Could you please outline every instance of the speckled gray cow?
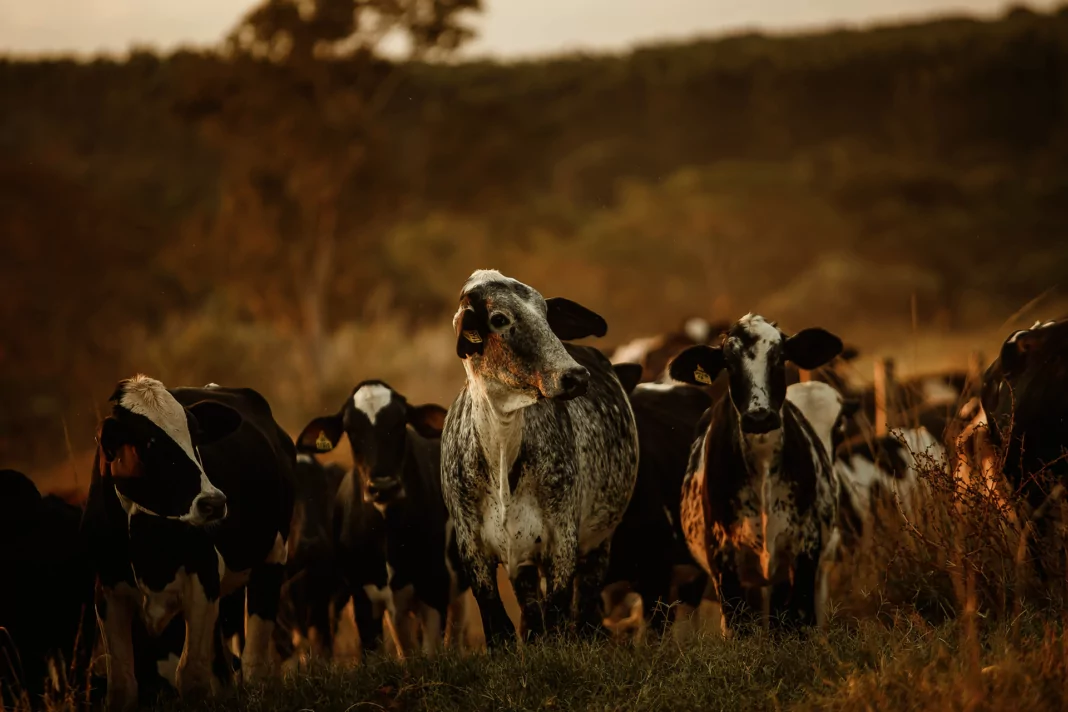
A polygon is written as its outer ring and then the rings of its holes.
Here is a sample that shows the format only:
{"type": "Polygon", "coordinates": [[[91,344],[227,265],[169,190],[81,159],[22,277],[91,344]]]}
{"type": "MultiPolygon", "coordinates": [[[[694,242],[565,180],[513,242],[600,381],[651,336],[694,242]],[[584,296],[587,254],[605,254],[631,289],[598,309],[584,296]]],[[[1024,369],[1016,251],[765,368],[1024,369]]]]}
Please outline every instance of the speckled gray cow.
{"type": "Polygon", "coordinates": [[[463,359],[468,381],[447,415],[442,443],[442,484],[464,570],[478,602],[488,645],[495,646],[515,635],[498,593],[496,573],[498,562],[505,566],[522,609],[524,637],[560,630],[577,616],[579,632],[597,631],[602,623],[599,605],[612,535],[629,502],[636,480],[638,447],[634,418],[627,398],[607,358],[594,349],[561,342],[606,334],[607,326],[600,316],[565,298],[546,298],[530,287],[491,270],[476,271],[464,285],[454,320],[458,356],[463,359]]]}

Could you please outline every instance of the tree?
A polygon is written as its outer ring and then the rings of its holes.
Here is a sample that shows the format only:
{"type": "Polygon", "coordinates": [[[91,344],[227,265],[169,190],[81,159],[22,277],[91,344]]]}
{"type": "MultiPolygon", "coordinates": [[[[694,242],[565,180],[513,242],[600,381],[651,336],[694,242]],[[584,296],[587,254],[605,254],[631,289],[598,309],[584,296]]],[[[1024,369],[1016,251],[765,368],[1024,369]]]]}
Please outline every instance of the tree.
{"type": "MultiPolygon", "coordinates": [[[[388,44],[405,40],[408,62],[438,59],[457,49],[473,32],[461,22],[468,13],[480,10],[480,0],[268,0],[243,17],[226,42],[231,76],[197,75],[193,95],[185,102],[224,154],[220,207],[208,231],[213,251],[221,251],[214,272],[194,271],[203,279],[222,281],[237,300],[261,316],[292,324],[305,350],[309,376],[308,401],[317,402],[322,388],[323,358],[328,328],[327,306],[339,256],[339,240],[358,243],[362,216],[369,215],[373,195],[367,157],[388,130],[379,117],[403,78],[404,64],[382,58],[388,44]],[[268,282],[283,286],[282,294],[265,294],[264,273],[277,278],[268,282]]],[[[203,249],[182,256],[203,263],[203,249]]]]}

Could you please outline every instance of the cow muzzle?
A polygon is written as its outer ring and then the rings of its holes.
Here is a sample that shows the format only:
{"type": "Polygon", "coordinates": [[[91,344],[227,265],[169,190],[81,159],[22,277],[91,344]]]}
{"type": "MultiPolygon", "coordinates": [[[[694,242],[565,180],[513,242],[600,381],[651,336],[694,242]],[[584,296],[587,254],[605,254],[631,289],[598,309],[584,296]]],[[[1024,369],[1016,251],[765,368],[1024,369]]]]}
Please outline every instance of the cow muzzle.
{"type": "Polygon", "coordinates": [[[563,371],[556,377],[551,380],[547,387],[543,386],[542,396],[548,399],[553,399],[563,401],[571,400],[585,395],[588,390],[590,375],[586,368],[577,365],[563,371]]]}
{"type": "Polygon", "coordinates": [[[405,496],[405,492],[402,481],[398,478],[389,477],[391,478],[369,478],[366,490],[366,495],[365,500],[377,504],[384,504],[401,499],[405,496]]]}
{"type": "Polygon", "coordinates": [[[749,411],[742,415],[741,420],[741,428],[743,433],[752,435],[765,434],[771,432],[780,428],[782,423],[780,414],[768,408],[757,408],[749,411]]]}
{"type": "Polygon", "coordinates": [[[226,518],[228,511],[226,495],[219,491],[208,493],[203,493],[197,496],[193,504],[193,512],[195,517],[194,524],[204,525],[219,522],[226,518]]]}

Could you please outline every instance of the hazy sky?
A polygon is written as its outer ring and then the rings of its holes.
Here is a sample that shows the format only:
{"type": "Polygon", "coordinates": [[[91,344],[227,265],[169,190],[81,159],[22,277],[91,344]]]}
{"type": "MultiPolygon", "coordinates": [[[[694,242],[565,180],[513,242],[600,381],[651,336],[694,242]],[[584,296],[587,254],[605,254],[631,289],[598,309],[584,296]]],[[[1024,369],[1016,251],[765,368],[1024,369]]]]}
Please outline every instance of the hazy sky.
{"type": "MultiPolygon", "coordinates": [[[[1007,6],[1006,0],[485,0],[486,11],[478,21],[480,37],[467,53],[510,56],[539,54],[576,49],[616,49],[659,38],[683,38],[745,27],[788,28],[860,23],[904,17],[921,17],[948,12],[995,13],[1007,6]]],[[[151,45],[169,50],[180,45],[206,45],[218,41],[254,0],[0,0],[0,53],[123,52],[132,45],[151,45]]],[[[1031,1],[1031,7],[1046,8],[1060,4],[1055,0],[1031,1]]]]}

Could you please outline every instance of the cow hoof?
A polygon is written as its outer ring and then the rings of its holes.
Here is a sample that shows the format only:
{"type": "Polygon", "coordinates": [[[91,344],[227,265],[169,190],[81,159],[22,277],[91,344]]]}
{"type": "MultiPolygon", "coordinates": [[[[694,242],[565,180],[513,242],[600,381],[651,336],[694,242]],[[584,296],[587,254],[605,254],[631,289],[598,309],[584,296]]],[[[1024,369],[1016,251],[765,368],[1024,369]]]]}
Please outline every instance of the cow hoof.
{"type": "Polygon", "coordinates": [[[212,676],[209,669],[202,671],[191,668],[179,668],[176,674],[176,684],[180,697],[184,700],[194,700],[210,696],[212,689],[212,676]]]}

